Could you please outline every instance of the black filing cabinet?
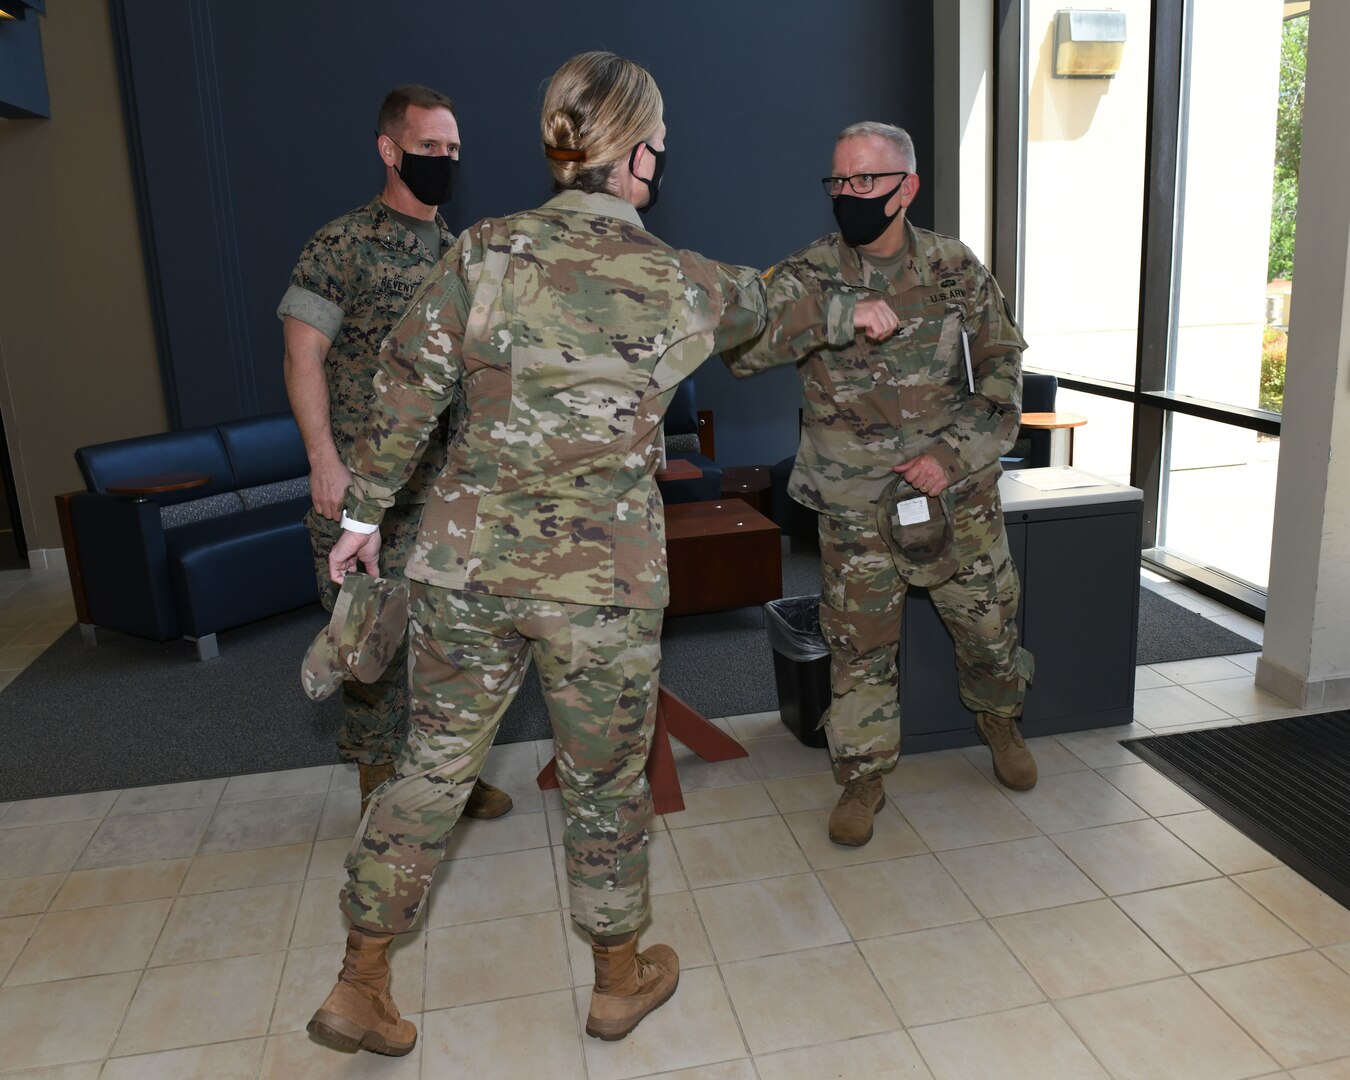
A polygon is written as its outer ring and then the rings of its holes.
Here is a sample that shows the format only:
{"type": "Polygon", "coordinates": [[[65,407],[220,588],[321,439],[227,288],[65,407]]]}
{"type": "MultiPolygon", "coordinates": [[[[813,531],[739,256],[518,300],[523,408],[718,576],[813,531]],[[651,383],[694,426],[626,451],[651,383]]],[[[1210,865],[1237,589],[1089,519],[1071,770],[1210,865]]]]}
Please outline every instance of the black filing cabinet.
{"type": "MultiPolygon", "coordinates": [[[[1133,715],[1142,502],[1138,500],[1081,503],[1029,509],[1005,506],[1005,521],[1011,550],[1023,586],[1017,620],[1023,646],[1035,655],[1036,675],[1027,693],[1022,729],[1026,737],[1130,723],[1133,715]]],[[[974,715],[959,699],[953,642],[925,590],[912,588],[907,596],[900,646],[902,754],[975,743],[974,715]]]]}

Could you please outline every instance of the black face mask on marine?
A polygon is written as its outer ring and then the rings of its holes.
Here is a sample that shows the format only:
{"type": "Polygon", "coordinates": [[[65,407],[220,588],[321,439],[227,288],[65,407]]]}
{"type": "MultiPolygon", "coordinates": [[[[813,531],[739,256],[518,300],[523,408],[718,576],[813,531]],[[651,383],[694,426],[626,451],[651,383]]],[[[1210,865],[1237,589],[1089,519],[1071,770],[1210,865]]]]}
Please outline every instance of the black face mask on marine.
{"type": "Polygon", "coordinates": [[[645,205],[640,208],[644,213],[653,209],[657,203],[659,195],[661,179],[665,168],[666,152],[662,150],[657,150],[645,142],[641,142],[634,147],[630,155],[629,168],[631,174],[647,186],[649,193],[649,197],[645,205]],[[648,179],[640,176],[635,172],[635,162],[637,150],[645,145],[654,160],[654,169],[652,177],[648,179]]]}
{"type": "Polygon", "coordinates": [[[896,212],[888,215],[884,207],[899,188],[898,185],[885,195],[870,198],[841,194],[832,199],[833,213],[841,235],[847,246],[856,247],[872,243],[880,237],[899,214],[904,207],[897,208],[896,212]]]}
{"type": "Polygon", "coordinates": [[[420,155],[404,150],[401,166],[395,166],[395,170],[416,199],[425,205],[438,206],[451,200],[458,172],[459,160],[448,155],[440,156],[420,155]]]}

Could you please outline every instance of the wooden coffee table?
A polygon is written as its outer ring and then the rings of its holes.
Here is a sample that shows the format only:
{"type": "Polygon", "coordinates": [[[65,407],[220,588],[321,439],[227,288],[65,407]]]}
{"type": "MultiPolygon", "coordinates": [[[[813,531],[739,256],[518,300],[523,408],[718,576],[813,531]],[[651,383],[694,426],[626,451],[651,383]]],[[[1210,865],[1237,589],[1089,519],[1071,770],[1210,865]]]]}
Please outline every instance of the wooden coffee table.
{"type": "Polygon", "coordinates": [[[722,611],[747,606],[757,606],[782,596],[780,530],[775,523],[738,498],[712,501],[674,504],[666,507],[666,538],[671,597],[666,612],[668,616],[722,611]]]}
{"type": "MultiPolygon", "coordinates": [[[[707,502],[676,504],[666,507],[666,536],[671,595],[667,615],[717,611],[767,602],[781,596],[781,553],[778,526],[737,498],[707,502]]],[[[656,814],[669,814],[685,809],[669,738],[674,737],[706,762],[749,756],[743,746],[662,686],[659,690],[653,739],[646,770],[656,814]]],[[[542,789],[557,787],[556,761],[551,759],[538,774],[537,785],[542,789]]]]}
{"type": "MultiPolygon", "coordinates": [[[[748,756],[748,751],[739,743],[665,688],[660,686],[652,742],[645,771],[649,784],[655,814],[669,814],[685,810],[685,805],[670,742],[672,735],[703,760],[713,762],[748,756]]],[[[558,787],[555,756],[549,760],[537,776],[537,785],[541,790],[558,787]]]]}

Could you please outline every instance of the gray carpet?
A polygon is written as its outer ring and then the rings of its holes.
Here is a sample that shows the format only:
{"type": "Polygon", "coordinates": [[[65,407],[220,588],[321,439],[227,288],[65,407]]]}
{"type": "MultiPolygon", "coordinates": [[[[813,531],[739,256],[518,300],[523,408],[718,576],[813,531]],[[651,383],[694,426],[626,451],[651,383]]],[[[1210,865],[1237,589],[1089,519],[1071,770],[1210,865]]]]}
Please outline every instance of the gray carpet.
{"type": "MultiPolygon", "coordinates": [[[[338,698],[313,704],[300,692],[298,660],[327,617],[316,605],[220,635],[221,657],[201,665],[190,642],[158,643],[103,631],[97,648],[84,647],[74,626],[0,693],[0,801],[280,770],[335,762],[334,735],[341,715],[338,698]]],[[[667,618],[663,638],[662,684],[709,717],[741,715],[778,709],[771,654],[759,609],[742,609],[725,613],[667,618]]],[[[1138,663],[1254,651],[1260,646],[1142,589],[1138,663]]],[[[498,743],[547,737],[549,723],[533,671],[502,722],[498,743]]],[[[808,552],[784,556],[784,595],[791,596],[819,593],[817,556],[808,552]]]]}
{"type": "MultiPolygon", "coordinates": [[[[220,658],[202,664],[188,641],[157,643],[101,630],[97,648],[85,647],[73,626],[0,693],[0,802],[336,763],[334,737],[342,714],[339,697],[313,704],[300,691],[299,660],[328,617],[317,605],[220,634],[220,658]]],[[[712,716],[740,715],[777,709],[771,657],[758,608],[667,619],[663,640],[662,683],[700,712],[712,716]]],[[[499,729],[498,743],[547,737],[550,728],[537,680],[532,670],[499,729]]],[[[819,592],[818,562],[813,554],[784,558],[784,586],[788,595],[819,592]]]]}

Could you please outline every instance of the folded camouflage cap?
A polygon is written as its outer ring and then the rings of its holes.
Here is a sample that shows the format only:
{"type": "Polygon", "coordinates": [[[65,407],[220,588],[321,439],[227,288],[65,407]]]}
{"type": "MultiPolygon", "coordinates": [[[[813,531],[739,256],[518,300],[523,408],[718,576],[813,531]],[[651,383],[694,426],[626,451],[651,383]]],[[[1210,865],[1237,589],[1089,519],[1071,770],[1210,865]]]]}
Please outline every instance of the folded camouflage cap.
{"type": "Polygon", "coordinates": [[[317,635],[306,654],[301,667],[301,681],[307,696],[316,701],[329,697],[342,682],[351,679],[370,683],[384,672],[407,630],[409,603],[407,582],[348,572],[335,602],[329,624],[317,635]]]}
{"type": "Polygon", "coordinates": [[[943,584],[959,570],[953,515],[953,497],[949,486],[937,496],[928,496],[911,487],[898,472],[883,490],[877,504],[877,522],[880,533],[893,554],[899,574],[909,585],[928,588],[943,584]]]}

